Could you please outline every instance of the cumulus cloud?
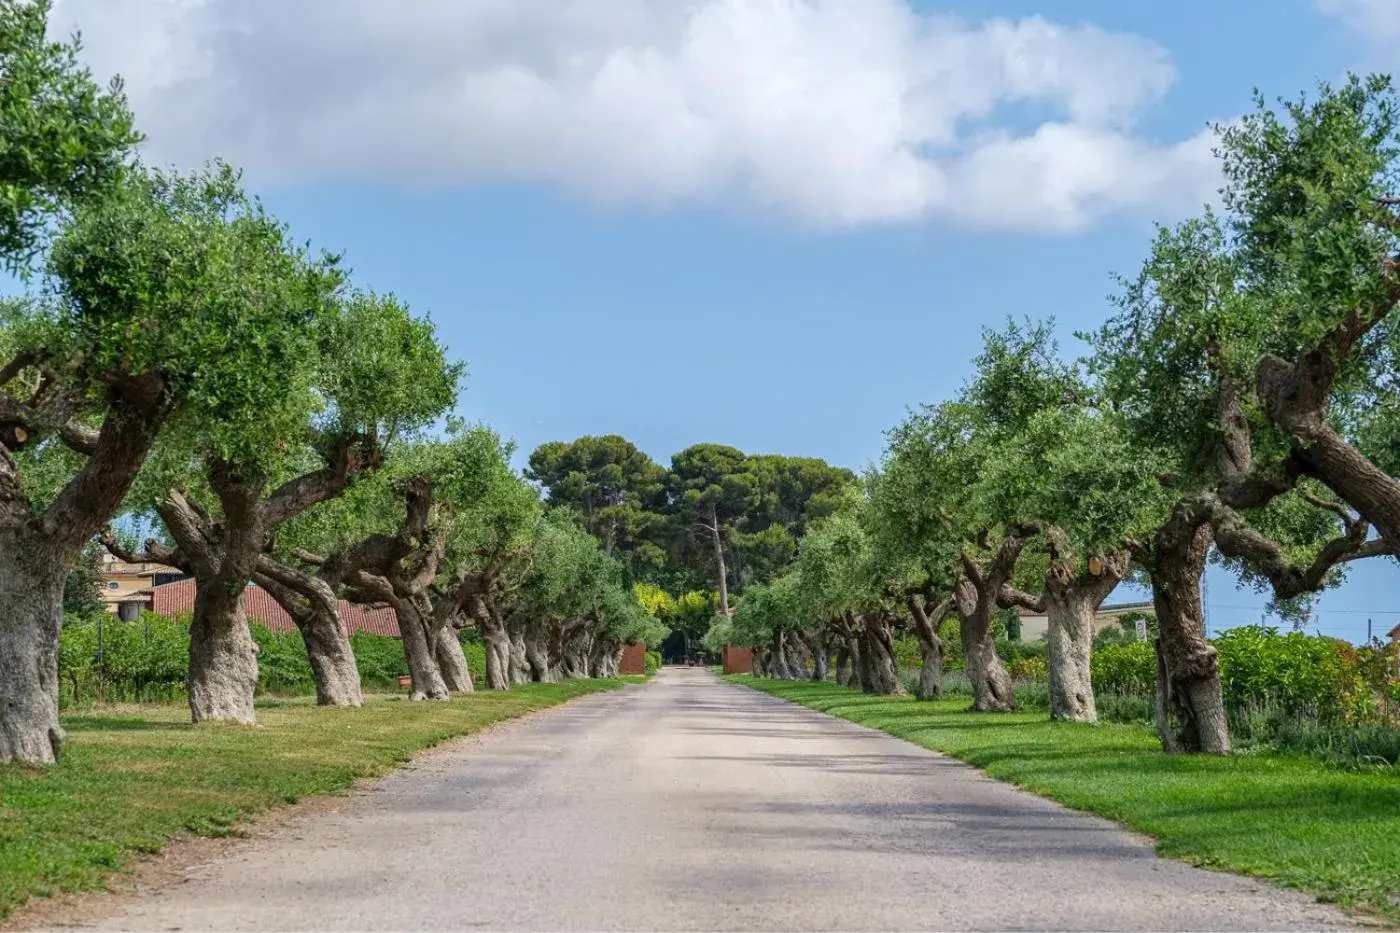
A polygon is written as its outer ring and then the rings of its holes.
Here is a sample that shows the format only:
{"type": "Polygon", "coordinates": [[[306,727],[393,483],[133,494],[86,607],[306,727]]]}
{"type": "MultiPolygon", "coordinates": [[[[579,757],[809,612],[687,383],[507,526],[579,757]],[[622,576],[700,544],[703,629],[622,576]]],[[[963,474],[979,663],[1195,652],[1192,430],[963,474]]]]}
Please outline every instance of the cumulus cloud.
{"type": "Polygon", "coordinates": [[[124,76],[154,161],[193,165],[214,154],[244,166],[258,182],[291,184],[334,177],[366,178],[398,185],[445,186],[509,181],[550,184],[605,203],[662,207],[676,204],[739,205],[819,228],[940,218],[996,229],[1075,230],[1115,213],[1190,210],[1209,196],[1218,178],[1206,134],[1161,145],[1134,132],[1134,120],[1164,97],[1175,77],[1166,51],[1142,38],[1032,18],[974,23],[915,10],[904,0],[272,0],[58,0],[54,28],[81,27],[93,69],[124,76]]]}
{"type": "Polygon", "coordinates": [[[1317,0],[1317,5],[1321,12],[1347,23],[1370,41],[1378,43],[1400,39],[1400,5],[1393,0],[1317,0]]]}

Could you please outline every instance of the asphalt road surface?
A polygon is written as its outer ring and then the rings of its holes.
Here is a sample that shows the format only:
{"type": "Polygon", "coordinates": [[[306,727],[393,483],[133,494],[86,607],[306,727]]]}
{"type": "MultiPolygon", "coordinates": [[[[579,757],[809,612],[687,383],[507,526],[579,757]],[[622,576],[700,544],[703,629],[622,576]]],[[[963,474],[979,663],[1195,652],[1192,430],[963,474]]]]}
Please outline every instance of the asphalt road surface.
{"type": "Polygon", "coordinates": [[[338,810],[302,816],[196,870],[188,881],[134,902],[98,928],[157,930],[413,930],[446,929],[634,930],[1174,929],[1189,930],[1323,929],[1349,926],[1344,916],[1302,895],[1156,858],[1147,840],[980,776],[971,768],[895,739],[720,681],[701,669],[664,669],[650,684],[579,701],[430,753],[338,810]]]}

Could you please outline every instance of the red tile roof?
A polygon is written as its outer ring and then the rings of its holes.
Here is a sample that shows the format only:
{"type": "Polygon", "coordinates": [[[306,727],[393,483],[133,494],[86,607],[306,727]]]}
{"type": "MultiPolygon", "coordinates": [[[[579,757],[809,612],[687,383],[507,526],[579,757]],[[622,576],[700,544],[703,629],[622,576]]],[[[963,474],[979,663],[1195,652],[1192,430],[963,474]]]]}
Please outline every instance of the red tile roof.
{"type": "MultiPolygon", "coordinates": [[[[399,631],[395,614],[389,608],[369,608],[341,600],[339,606],[341,621],[349,633],[364,632],[369,634],[398,637],[399,631]]],[[[295,632],[296,628],[291,618],[267,592],[250,583],[242,594],[240,601],[245,614],[250,621],[257,621],[273,632],[295,632]]],[[[195,596],[195,580],[188,579],[151,588],[152,612],[168,617],[193,612],[195,596]]]]}

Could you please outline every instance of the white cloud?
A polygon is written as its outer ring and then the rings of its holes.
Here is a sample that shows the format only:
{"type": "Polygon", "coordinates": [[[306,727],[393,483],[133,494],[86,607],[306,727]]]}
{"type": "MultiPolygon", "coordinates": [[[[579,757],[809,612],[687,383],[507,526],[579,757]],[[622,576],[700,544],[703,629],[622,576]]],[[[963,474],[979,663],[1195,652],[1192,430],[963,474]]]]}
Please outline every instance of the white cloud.
{"type": "Polygon", "coordinates": [[[342,175],[421,187],[517,181],[556,185],[601,202],[644,205],[725,204],[769,211],[803,224],[830,227],[946,217],[983,228],[1076,230],[1112,213],[1192,209],[1214,190],[1217,174],[1205,136],[1161,146],[1134,134],[1133,120],[1165,95],[1175,75],[1165,50],[1144,39],[1033,18],[972,23],[913,11],[904,0],[188,0],[58,0],[55,27],[82,26],[90,62],[99,73],[122,72],[155,161],[193,164],[215,154],[242,165],[261,183],[289,183],[342,175]]]}
{"type": "Polygon", "coordinates": [[[1341,20],[1353,28],[1369,41],[1377,43],[1400,39],[1400,4],[1393,0],[1317,0],[1317,5],[1321,12],[1341,20]]]}

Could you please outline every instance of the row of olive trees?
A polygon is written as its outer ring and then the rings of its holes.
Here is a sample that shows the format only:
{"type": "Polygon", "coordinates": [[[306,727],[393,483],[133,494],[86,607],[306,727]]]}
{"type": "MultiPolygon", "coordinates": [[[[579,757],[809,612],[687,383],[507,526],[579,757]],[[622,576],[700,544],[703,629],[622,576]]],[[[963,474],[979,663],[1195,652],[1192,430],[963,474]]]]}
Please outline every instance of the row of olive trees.
{"type": "Polygon", "coordinates": [[[1095,611],[1116,585],[1132,573],[1150,584],[1161,634],[1157,641],[1157,729],[1167,750],[1228,751],[1229,738],[1215,649],[1205,639],[1200,582],[1211,554],[1272,596],[1280,612],[1302,612],[1310,595],[1338,582],[1348,561],[1396,555],[1400,540],[1400,396],[1395,383],[1400,291],[1400,160],[1396,100],[1388,79],[1372,78],[1322,90],[1312,101],[1258,110],[1221,134],[1222,208],[1160,232],[1139,275],[1123,281],[1113,314],[1097,332],[1083,335],[1093,352],[1080,361],[1064,361],[1046,325],[1028,324],[989,334],[974,375],[954,400],[923,407],[894,429],[884,458],[843,512],[807,533],[790,578],[746,595],[730,626],[715,633],[761,646],[760,665],[777,676],[792,674],[791,647],[825,644],[835,649],[839,676],[878,693],[902,691],[893,667],[892,628],[909,625],[922,643],[924,696],[939,695],[941,619],[955,615],[976,710],[1006,710],[1015,704],[1011,680],[993,645],[995,613],[1016,605],[1047,613],[1051,716],[1091,722],[1096,717],[1089,667],[1095,611]]]}
{"type": "Polygon", "coordinates": [[[257,652],[238,598],[250,581],[266,588],[293,616],[304,637],[322,703],[359,704],[359,677],[336,609],[340,597],[390,605],[397,614],[417,697],[441,698],[472,687],[455,629],[479,624],[491,649],[487,684],[614,672],[621,645],[654,627],[609,559],[564,515],[544,519],[536,491],[508,468],[508,448],[486,429],[453,428],[444,440],[427,435],[456,402],[462,366],[449,360],[431,325],[396,300],[355,287],[338,257],[304,247],[242,187],[237,173],[221,163],[191,174],[151,170],[135,160],[136,133],[119,82],[102,89],[76,60],[76,44],[46,39],[48,2],[4,2],[0,12],[0,255],[27,284],[24,295],[4,301],[0,335],[0,593],[0,761],[52,762],[60,751],[57,664],[63,586],[79,552],[99,535],[116,554],[173,564],[194,576],[197,593],[190,633],[189,698],[193,719],[252,722],[257,652]],[[138,553],[106,529],[120,511],[156,518],[164,533],[138,553]]]}

